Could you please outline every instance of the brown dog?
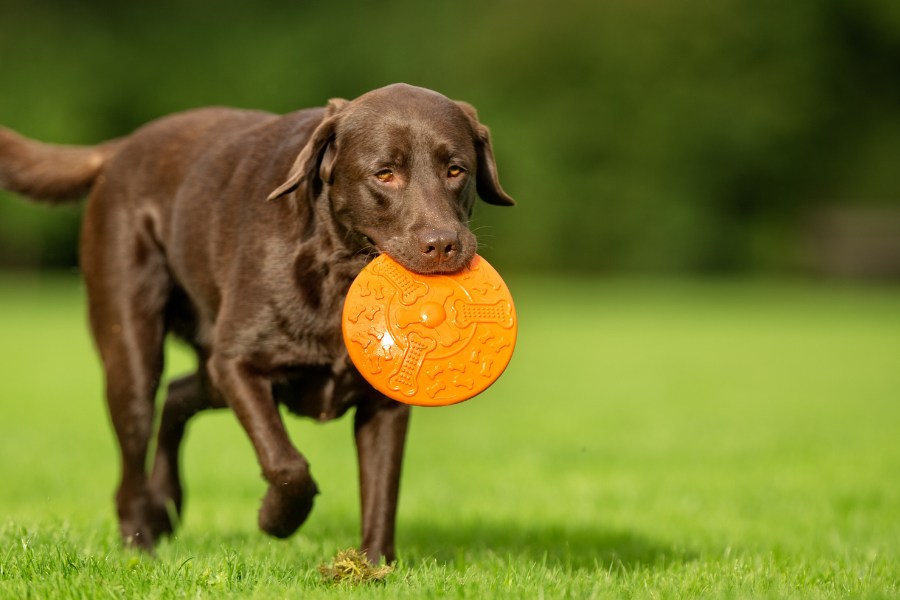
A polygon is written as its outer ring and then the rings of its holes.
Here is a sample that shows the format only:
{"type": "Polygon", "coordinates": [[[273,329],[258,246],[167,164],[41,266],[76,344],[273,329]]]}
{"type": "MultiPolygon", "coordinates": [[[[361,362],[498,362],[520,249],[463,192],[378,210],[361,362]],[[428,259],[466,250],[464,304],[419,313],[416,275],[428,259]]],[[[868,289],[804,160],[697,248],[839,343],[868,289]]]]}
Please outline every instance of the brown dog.
{"type": "Polygon", "coordinates": [[[231,407],[251,439],[268,486],[259,514],[259,527],[278,538],[292,534],[307,517],[317,491],[306,459],[290,442],[277,406],[324,421],[338,417],[354,405],[362,506],[362,548],[372,560],[394,558],[394,531],[401,463],[409,414],[408,407],[383,397],[364,382],[347,357],[340,331],[341,304],[352,279],[375,253],[384,252],[420,274],[464,269],[476,251],[476,240],[467,227],[476,195],[497,206],[515,203],[499,186],[488,130],[478,122],[474,108],[428,90],[399,84],[372,91],[353,101],[331,100],[326,108],[303,110],[286,115],[215,108],[187,112],[160,119],[124,138],[93,147],[63,147],[37,143],[0,128],[0,186],[37,199],[58,201],[89,192],[79,254],[88,292],[91,328],[105,369],[107,401],[121,452],[121,482],[115,495],[121,533],[126,542],[147,549],[174,527],[166,507],[181,509],[183,496],[178,469],[178,452],[187,419],[207,408],[231,407]],[[163,367],[163,342],[168,331],[185,339],[197,351],[199,372],[170,383],[161,419],[155,463],[149,476],[144,468],[154,417],[154,398],[163,367]]]}

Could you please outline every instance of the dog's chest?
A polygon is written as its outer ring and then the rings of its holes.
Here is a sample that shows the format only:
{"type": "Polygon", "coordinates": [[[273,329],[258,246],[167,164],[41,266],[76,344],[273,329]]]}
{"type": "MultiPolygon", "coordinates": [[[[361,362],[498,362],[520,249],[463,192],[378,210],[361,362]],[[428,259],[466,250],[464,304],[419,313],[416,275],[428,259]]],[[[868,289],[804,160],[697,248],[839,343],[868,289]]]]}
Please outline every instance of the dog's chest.
{"type": "Polygon", "coordinates": [[[323,422],[342,416],[348,409],[356,404],[360,396],[367,388],[365,383],[347,359],[337,361],[332,365],[300,368],[287,371],[273,381],[273,394],[277,402],[282,404],[295,414],[313,418],[323,422]]]}
{"type": "Polygon", "coordinates": [[[266,282],[264,292],[259,296],[265,299],[262,303],[253,303],[247,307],[249,326],[244,331],[246,348],[254,352],[252,362],[265,371],[287,370],[336,364],[346,360],[347,354],[341,331],[341,315],[346,291],[360,267],[353,265],[317,265],[317,269],[300,269],[287,263],[266,282]]]}

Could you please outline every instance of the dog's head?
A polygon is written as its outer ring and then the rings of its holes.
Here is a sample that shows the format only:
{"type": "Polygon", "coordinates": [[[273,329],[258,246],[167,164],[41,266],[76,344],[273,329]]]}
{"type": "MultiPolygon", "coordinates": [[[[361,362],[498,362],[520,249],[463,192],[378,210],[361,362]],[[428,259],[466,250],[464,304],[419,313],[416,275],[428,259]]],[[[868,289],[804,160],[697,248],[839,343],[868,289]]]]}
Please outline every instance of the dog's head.
{"type": "Polygon", "coordinates": [[[354,251],[371,247],[384,252],[412,271],[423,273],[453,272],[465,267],[473,258],[478,245],[467,224],[477,195],[490,204],[510,206],[515,202],[500,187],[488,129],[478,121],[476,111],[468,104],[453,101],[433,91],[397,83],[368,93],[352,101],[331,100],[324,118],[295,161],[286,181],[269,196],[270,201],[296,190],[299,195],[327,202],[332,218],[344,231],[340,232],[354,251]]]}

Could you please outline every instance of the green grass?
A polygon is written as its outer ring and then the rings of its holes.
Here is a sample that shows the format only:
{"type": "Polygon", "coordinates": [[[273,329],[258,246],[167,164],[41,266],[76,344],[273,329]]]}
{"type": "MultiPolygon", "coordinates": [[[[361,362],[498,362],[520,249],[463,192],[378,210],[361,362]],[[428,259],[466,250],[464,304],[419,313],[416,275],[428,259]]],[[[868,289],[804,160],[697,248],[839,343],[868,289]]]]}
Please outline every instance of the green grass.
{"type": "MultiPolygon", "coordinates": [[[[349,419],[325,425],[289,418],[293,438],[309,458],[322,493],[308,523],[289,541],[272,540],[255,529],[256,510],[264,488],[248,442],[228,412],[202,415],[190,429],[183,458],[188,496],[184,523],[177,536],[161,545],[156,560],[119,548],[111,498],[117,474],[116,454],[102,400],[100,372],[86,330],[81,286],[72,278],[2,277],[0,285],[0,598],[322,597],[616,598],[623,597],[899,597],[900,585],[900,288],[733,282],[621,282],[509,278],[521,320],[520,342],[506,375],[485,394],[461,406],[414,410],[397,528],[401,562],[384,584],[356,588],[323,584],[316,567],[358,540],[356,475],[349,419]]],[[[183,371],[191,363],[176,346],[171,371],[183,371]]]]}

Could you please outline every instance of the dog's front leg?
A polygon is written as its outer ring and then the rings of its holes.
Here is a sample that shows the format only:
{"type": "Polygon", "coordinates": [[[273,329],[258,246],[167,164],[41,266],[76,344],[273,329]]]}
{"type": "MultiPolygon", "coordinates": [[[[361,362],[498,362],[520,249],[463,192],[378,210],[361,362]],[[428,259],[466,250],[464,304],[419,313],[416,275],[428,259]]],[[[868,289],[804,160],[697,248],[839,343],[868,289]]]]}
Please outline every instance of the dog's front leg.
{"type": "Polygon", "coordinates": [[[276,537],[286,537],[292,534],[305,520],[312,508],[314,496],[319,492],[310,474],[309,464],[300,452],[291,443],[272,394],[270,381],[245,362],[238,359],[213,357],[210,362],[210,373],[215,386],[222,392],[249,436],[254,447],[265,478],[270,485],[259,512],[259,525],[262,530],[276,537]]]}
{"type": "Polygon", "coordinates": [[[355,415],[355,436],[359,463],[362,521],[362,549],[373,563],[383,557],[389,561],[395,560],[394,537],[402,460],[410,411],[410,406],[379,396],[359,401],[355,415]]]}

